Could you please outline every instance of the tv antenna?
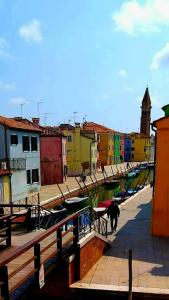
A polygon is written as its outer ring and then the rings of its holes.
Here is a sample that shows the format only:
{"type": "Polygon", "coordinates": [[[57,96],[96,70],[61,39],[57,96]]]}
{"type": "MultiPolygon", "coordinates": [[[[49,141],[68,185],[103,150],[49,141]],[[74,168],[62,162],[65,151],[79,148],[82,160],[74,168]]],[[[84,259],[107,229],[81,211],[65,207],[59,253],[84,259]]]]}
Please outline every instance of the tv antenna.
{"type": "Polygon", "coordinates": [[[22,119],[23,106],[27,103],[20,103],[21,111],[21,117],[22,119]]]}
{"type": "Polygon", "coordinates": [[[76,116],[78,112],[74,111],[76,112],[72,112],[74,113],[74,123],[76,123],[76,116]]]}
{"type": "Polygon", "coordinates": [[[44,114],[44,126],[46,126],[46,122],[48,117],[49,114],[50,116],[50,113],[46,112],[44,114]]]}
{"type": "Polygon", "coordinates": [[[38,109],[38,118],[40,118],[40,104],[44,103],[42,101],[38,101],[37,103],[38,109]]]}

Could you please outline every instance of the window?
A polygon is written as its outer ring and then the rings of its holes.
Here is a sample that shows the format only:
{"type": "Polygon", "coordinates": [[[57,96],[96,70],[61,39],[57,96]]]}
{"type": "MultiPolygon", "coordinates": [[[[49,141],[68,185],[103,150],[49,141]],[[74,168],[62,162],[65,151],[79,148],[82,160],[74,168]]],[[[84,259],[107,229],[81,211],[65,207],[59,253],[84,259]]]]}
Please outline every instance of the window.
{"type": "Polygon", "coordinates": [[[18,143],[18,136],[16,135],[12,135],[10,136],[11,140],[11,145],[17,145],[18,143]]]}
{"type": "Polygon", "coordinates": [[[72,136],[67,136],[67,140],[68,142],[72,142],[72,136]]]}
{"type": "Polygon", "coordinates": [[[30,146],[29,137],[28,136],[24,136],[22,137],[23,147],[23,151],[30,151],[30,146]]]}
{"type": "Polygon", "coordinates": [[[135,149],[135,147],[132,147],[131,150],[134,151],[135,149]]]}
{"type": "Polygon", "coordinates": [[[32,169],[32,183],[39,182],[39,170],[37,169],[32,169]]]}
{"type": "Polygon", "coordinates": [[[134,159],[134,154],[132,154],[132,159],[134,159]]]}
{"type": "Polygon", "coordinates": [[[31,184],[31,174],[30,170],[27,170],[27,184],[31,184]]]}
{"type": "Polygon", "coordinates": [[[31,137],[31,151],[37,151],[38,149],[37,141],[37,137],[31,137]]]}
{"type": "Polygon", "coordinates": [[[134,140],[132,140],[132,143],[134,143],[134,140]]]}

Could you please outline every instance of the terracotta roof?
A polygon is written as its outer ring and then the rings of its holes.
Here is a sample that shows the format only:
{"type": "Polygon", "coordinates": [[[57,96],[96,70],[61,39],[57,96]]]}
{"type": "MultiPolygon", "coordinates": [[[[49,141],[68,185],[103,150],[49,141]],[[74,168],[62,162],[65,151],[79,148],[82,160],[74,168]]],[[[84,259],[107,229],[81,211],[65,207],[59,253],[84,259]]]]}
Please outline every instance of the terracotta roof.
{"type": "Polygon", "coordinates": [[[115,133],[117,132],[113,130],[102,125],[92,122],[86,122],[83,126],[84,129],[87,130],[93,130],[99,133],[111,133],[109,132],[113,133],[115,133]]]}
{"type": "Polygon", "coordinates": [[[2,116],[0,116],[0,124],[4,124],[9,128],[14,128],[19,130],[34,131],[41,132],[41,130],[37,128],[36,128],[33,126],[25,123],[21,121],[17,121],[11,118],[7,118],[2,116]]]}
{"type": "Polygon", "coordinates": [[[6,170],[0,169],[0,176],[3,176],[11,174],[12,173],[8,170],[6,170]]]}

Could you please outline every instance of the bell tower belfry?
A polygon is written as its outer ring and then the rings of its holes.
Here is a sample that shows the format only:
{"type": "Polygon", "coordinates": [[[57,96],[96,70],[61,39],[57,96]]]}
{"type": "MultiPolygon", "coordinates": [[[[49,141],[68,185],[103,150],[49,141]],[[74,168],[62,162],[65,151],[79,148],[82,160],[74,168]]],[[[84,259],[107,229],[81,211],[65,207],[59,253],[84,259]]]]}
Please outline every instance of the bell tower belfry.
{"type": "Polygon", "coordinates": [[[149,135],[150,137],[150,129],[151,113],[151,101],[148,88],[147,86],[142,102],[141,111],[141,116],[140,129],[140,133],[143,134],[148,137],[149,135]]]}

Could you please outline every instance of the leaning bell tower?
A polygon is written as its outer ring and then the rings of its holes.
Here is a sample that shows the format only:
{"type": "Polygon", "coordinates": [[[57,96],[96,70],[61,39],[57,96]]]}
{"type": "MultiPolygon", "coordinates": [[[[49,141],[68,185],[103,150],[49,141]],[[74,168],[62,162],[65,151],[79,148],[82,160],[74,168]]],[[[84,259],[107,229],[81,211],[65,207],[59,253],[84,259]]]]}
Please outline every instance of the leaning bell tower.
{"type": "Polygon", "coordinates": [[[142,102],[141,111],[141,116],[140,129],[140,133],[143,134],[148,137],[149,135],[150,137],[150,129],[151,113],[151,101],[148,88],[147,86],[142,102]]]}

